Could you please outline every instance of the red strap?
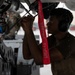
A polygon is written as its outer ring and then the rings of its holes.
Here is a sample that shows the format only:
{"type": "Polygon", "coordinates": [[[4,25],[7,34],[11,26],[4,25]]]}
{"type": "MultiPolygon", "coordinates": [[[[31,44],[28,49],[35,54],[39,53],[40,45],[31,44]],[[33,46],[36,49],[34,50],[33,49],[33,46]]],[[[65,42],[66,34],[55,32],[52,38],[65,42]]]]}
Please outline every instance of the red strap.
{"type": "Polygon", "coordinates": [[[43,54],[43,64],[50,64],[50,58],[49,53],[48,44],[46,36],[45,28],[44,23],[44,17],[42,8],[42,4],[40,0],[38,0],[38,23],[39,27],[42,40],[42,44],[43,54]]]}

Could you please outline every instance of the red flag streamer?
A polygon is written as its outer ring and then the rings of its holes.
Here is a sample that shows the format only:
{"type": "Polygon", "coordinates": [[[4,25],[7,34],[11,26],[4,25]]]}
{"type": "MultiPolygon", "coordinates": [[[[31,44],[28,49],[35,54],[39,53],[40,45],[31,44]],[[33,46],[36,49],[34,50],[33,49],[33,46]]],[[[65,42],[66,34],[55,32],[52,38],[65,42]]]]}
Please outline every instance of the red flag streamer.
{"type": "Polygon", "coordinates": [[[43,64],[50,64],[50,58],[49,53],[48,44],[46,36],[45,28],[44,23],[44,17],[42,8],[42,4],[40,0],[38,0],[38,23],[39,27],[42,40],[42,44],[43,54],[43,64]]]}

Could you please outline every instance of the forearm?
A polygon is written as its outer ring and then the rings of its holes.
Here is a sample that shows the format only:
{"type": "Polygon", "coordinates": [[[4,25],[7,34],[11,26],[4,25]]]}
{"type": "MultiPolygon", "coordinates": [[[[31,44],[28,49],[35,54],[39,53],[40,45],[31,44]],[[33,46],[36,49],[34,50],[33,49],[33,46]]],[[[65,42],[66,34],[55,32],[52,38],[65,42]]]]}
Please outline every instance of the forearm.
{"type": "Polygon", "coordinates": [[[23,44],[23,57],[26,59],[31,59],[32,58],[29,48],[27,41],[26,35],[24,35],[23,44]]]}
{"type": "Polygon", "coordinates": [[[22,24],[22,27],[25,32],[26,36],[29,49],[32,56],[36,64],[42,64],[42,60],[43,58],[41,50],[38,45],[37,43],[34,35],[32,29],[34,18],[34,17],[29,15],[29,16],[22,18],[22,22],[21,20],[22,24]]]}
{"type": "Polygon", "coordinates": [[[41,64],[42,62],[43,57],[42,56],[42,52],[38,45],[37,44],[37,43],[32,30],[30,29],[25,31],[27,38],[27,40],[31,54],[37,64],[41,64]]]}

